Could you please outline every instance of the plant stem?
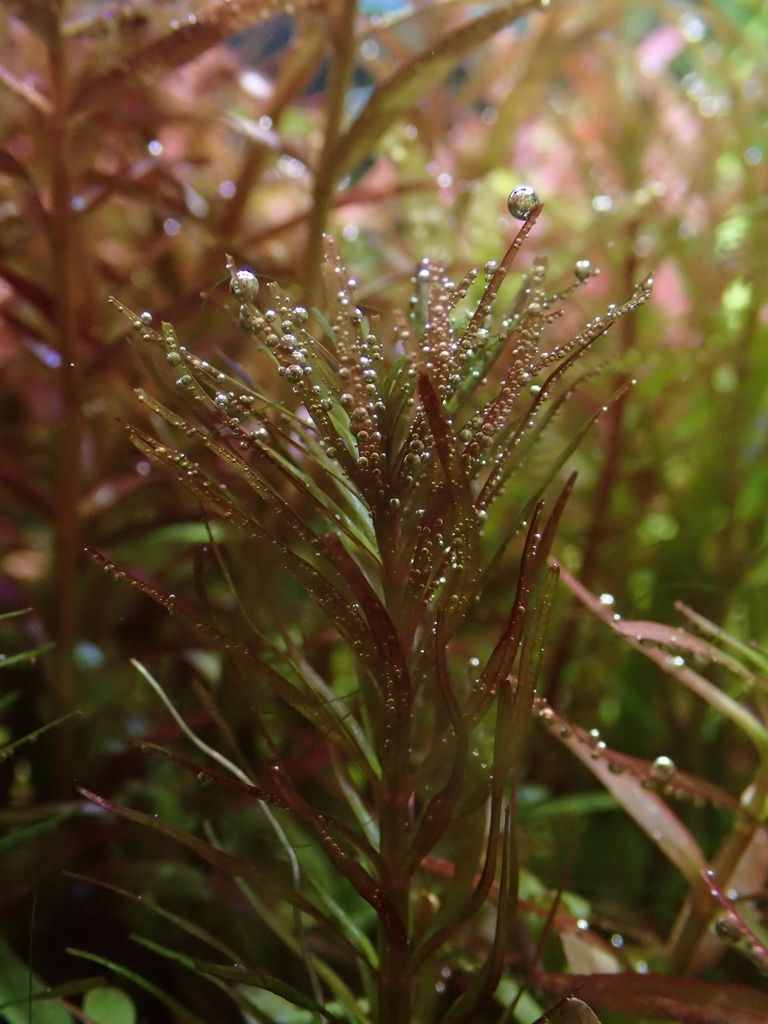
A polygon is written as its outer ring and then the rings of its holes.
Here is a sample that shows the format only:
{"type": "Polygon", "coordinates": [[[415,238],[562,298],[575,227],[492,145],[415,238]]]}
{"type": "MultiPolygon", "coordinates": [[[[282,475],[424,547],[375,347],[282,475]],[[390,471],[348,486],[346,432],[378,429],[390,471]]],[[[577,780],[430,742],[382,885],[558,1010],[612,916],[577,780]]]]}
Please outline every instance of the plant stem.
{"type": "Polygon", "coordinates": [[[328,76],[326,112],[323,145],[315,175],[313,202],[309,217],[308,230],[304,260],[304,278],[308,303],[315,304],[319,287],[323,247],[323,237],[337,179],[337,169],[331,158],[339,138],[344,111],[344,104],[354,68],[355,38],[354,28],[357,11],[357,0],[339,0],[338,8],[331,17],[330,23],[332,55],[328,76]]]}
{"type": "MultiPolygon", "coordinates": [[[[605,535],[605,524],[611,508],[611,499],[618,475],[628,392],[618,398],[605,415],[604,459],[592,502],[592,517],[583,546],[584,559],[579,578],[587,590],[591,588],[601,568],[605,535]]],[[[547,691],[549,700],[556,703],[563,676],[563,669],[572,655],[578,629],[578,620],[571,618],[565,623],[557,643],[549,670],[547,691]]],[[[637,270],[637,259],[632,247],[636,233],[633,227],[629,239],[629,254],[623,263],[623,286],[631,293],[637,270]]],[[[626,316],[621,323],[621,352],[624,356],[634,347],[637,330],[635,318],[626,316]]],[[[626,379],[620,375],[614,382],[615,389],[626,379]]]]}
{"type": "MultiPolygon", "coordinates": [[[[59,379],[60,422],[56,455],[55,491],[54,560],[53,635],[56,643],[51,683],[55,712],[60,715],[72,710],[75,693],[73,656],[78,624],[77,575],[81,548],[78,516],[81,476],[82,413],[81,408],[81,354],[77,331],[73,284],[77,258],[72,235],[70,160],[67,121],[69,83],[65,46],[60,32],[56,31],[49,44],[49,61],[52,97],[52,109],[49,126],[51,198],[50,238],[52,287],[60,358],[59,379]]],[[[67,778],[61,769],[71,750],[68,729],[56,732],[58,766],[52,777],[69,792],[67,778]]]]}
{"type": "MultiPolygon", "coordinates": [[[[379,808],[381,855],[384,866],[384,876],[381,881],[404,926],[401,941],[385,928],[380,929],[380,965],[378,981],[378,1024],[396,1024],[410,1020],[411,1006],[410,950],[408,940],[408,926],[412,873],[407,867],[410,841],[409,802],[412,786],[410,767],[411,717],[412,707],[408,680],[398,682],[399,672],[393,667],[389,674],[391,692],[384,706],[385,731],[381,761],[383,769],[381,804],[379,808]]],[[[398,561],[397,530],[394,517],[388,509],[375,516],[377,542],[382,558],[382,580],[386,608],[398,634],[398,643],[407,650],[407,644],[398,628],[397,609],[402,606],[406,575],[398,561]]]]}
{"type": "MultiPolygon", "coordinates": [[[[760,825],[768,796],[768,769],[764,762],[756,774],[746,799],[742,796],[742,805],[746,813],[737,813],[732,829],[724,839],[711,863],[715,874],[714,881],[721,891],[728,891],[734,873],[738,868],[760,825]]],[[[701,885],[691,890],[675,925],[669,955],[671,968],[677,973],[691,973],[700,969],[696,962],[699,948],[709,932],[710,921],[717,908],[709,894],[707,883],[702,879],[701,885]]]]}

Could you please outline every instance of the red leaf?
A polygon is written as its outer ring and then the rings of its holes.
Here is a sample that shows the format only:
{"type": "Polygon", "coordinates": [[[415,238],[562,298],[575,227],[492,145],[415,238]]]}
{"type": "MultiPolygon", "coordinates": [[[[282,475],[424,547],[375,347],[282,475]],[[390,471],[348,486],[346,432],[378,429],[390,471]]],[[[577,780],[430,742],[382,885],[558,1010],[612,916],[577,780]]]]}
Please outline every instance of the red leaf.
{"type": "Polygon", "coordinates": [[[675,977],[653,974],[621,974],[581,975],[551,974],[537,977],[537,987],[553,995],[576,994],[597,1010],[608,1010],[660,1019],[671,1019],[682,1024],[764,1024],[768,1019],[768,994],[742,985],[711,982],[689,977],[675,977]]]}

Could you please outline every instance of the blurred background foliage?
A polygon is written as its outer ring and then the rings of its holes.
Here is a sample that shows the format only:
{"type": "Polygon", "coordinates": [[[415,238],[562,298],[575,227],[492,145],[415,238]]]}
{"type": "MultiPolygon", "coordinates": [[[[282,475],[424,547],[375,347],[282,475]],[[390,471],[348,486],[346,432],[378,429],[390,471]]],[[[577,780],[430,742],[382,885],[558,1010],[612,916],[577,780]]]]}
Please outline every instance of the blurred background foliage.
{"type": "MultiPolygon", "coordinates": [[[[766,644],[768,446],[768,158],[767,5],[757,0],[653,1],[631,8],[617,0],[557,0],[490,21],[489,7],[467,1],[363,5],[350,25],[351,3],[293,3],[293,14],[270,14],[275,5],[242,3],[227,17],[195,2],[16,2],[0,11],[0,611],[33,608],[24,618],[0,620],[2,649],[8,654],[54,642],[54,651],[11,666],[2,679],[19,697],[3,709],[4,742],[76,709],[84,713],[2,764],[3,822],[8,831],[74,811],[75,780],[192,829],[214,811],[216,799],[170,766],[136,754],[125,737],[176,735],[152,697],[138,688],[128,657],[153,663],[184,711],[194,707],[189,680],[196,674],[216,685],[222,665],[161,608],[91,565],[81,551],[89,543],[171,592],[194,588],[208,531],[179,489],[131,448],[119,421],[146,423],[131,388],[157,377],[157,366],[131,342],[107,295],[173,323],[187,348],[202,356],[220,353],[257,379],[267,364],[239,329],[221,278],[225,251],[263,278],[316,289],[319,232],[333,232],[371,310],[407,309],[411,275],[424,254],[459,270],[499,257],[509,240],[506,194],[520,181],[532,182],[546,205],[527,251],[548,257],[553,278],[569,282],[576,259],[589,258],[601,271],[576,299],[583,311],[623,299],[649,271],[655,275],[654,301],[602,345],[595,371],[638,383],[605,415],[570,464],[580,475],[555,548],[565,567],[631,617],[671,622],[681,599],[747,643],[766,644]]],[[[62,878],[62,866],[162,891],[215,928],[239,926],[215,894],[217,880],[127,827],[80,815],[5,855],[2,902],[8,943],[25,962],[30,930],[35,936],[33,967],[49,981],[73,976],[62,942],[122,952],[137,906],[62,878]]],[[[545,690],[557,708],[635,757],[672,756],[678,765],[738,794],[755,765],[743,737],[612,636],[562,592],[550,631],[545,690]]],[[[583,815],[564,819],[579,835],[568,884],[610,916],[663,931],[673,917],[680,884],[655,851],[620,813],[583,815]]],[[[533,740],[525,792],[533,803],[582,792],[595,785],[543,739],[533,740]]],[[[556,885],[565,861],[557,840],[563,817],[530,827],[530,867],[556,885]]],[[[553,428],[553,445],[604,400],[605,387],[584,385],[553,428]]],[[[717,813],[689,810],[706,850],[724,827],[717,813]]],[[[514,596],[514,579],[485,612],[489,630],[500,622],[514,596]]],[[[278,597],[289,606],[295,597],[284,583],[278,597]]],[[[526,496],[509,491],[510,510],[526,496]]]]}

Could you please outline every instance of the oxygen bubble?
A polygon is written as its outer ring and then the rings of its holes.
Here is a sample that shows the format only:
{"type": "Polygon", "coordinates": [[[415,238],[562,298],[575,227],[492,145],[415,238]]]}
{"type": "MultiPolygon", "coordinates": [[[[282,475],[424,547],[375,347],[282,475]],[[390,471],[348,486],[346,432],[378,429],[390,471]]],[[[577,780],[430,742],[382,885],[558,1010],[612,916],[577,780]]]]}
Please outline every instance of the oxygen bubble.
{"type": "Polygon", "coordinates": [[[744,937],[744,932],[733,920],[723,917],[715,921],[714,930],[720,939],[726,942],[737,942],[744,937]]]}
{"type": "Polygon", "coordinates": [[[240,270],[236,272],[230,284],[230,290],[233,296],[244,301],[248,301],[253,302],[258,292],[259,285],[256,277],[251,271],[245,270],[240,270]]]}
{"type": "Polygon", "coordinates": [[[675,773],[677,769],[672,759],[666,756],[659,756],[654,761],[651,767],[651,775],[653,779],[664,781],[669,780],[675,773]]]}
{"type": "Polygon", "coordinates": [[[510,214],[516,219],[524,221],[528,219],[534,208],[539,204],[540,200],[533,187],[529,185],[518,185],[510,194],[507,201],[507,206],[510,214]]]}
{"type": "Polygon", "coordinates": [[[148,311],[144,311],[140,314],[139,321],[144,325],[148,325],[152,324],[153,318],[152,313],[148,311]]]}
{"type": "Polygon", "coordinates": [[[591,262],[587,259],[579,259],[574,266],[574,274],[579,281],[583,281],[590,277],[593,273],[593,268],[591,262]]]}

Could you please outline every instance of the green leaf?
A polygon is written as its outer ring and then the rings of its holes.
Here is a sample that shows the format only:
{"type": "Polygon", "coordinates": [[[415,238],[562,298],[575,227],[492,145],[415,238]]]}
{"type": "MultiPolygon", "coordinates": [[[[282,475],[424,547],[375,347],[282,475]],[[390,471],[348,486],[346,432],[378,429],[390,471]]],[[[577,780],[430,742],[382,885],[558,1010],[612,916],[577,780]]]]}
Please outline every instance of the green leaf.
{"type": "Polygon", "coordinates": [[[7,668],[21,663],[34,661],[34,659],[52,649],[54,645],[51,641],[35,648],[4,657],[0,662],[0,669],[7,668]]]}
{"type": "Polygon", "coordinates": [[[39,836],[54,830],[62,822],[68,819],[75,811],[70,811],[52,817],[45,820],[12,832],[0,839],[0,854],[4,854],[18,847],[33,841],[39,836]]]}
{"type": "Polygon", "coordinates": [[[189,956],[145,938],[133,935],[135,941],[161,955],[180,963],[197,973],[237,984],[247,984],[268,990],[280,996],[296,1006],[304,1008],[333,1020],[339,1019],[311,998],[281,979],[263,972],[240,965],[219,964],[205,961],[189,956]]]}
{"type": "Polygon", "coordinates": [[[40,979],[31,972],[26,961],[21,959],[1,937],[0,940],[0,1013],[7,1024],[74,1024],[72,1016],[58,1003],[40,979]]]}
{"type": "MultiPolygon", "coordinates": [[[[225,852],[177,827],[148,814],[117,805],[78,786],[78,792],[108,812],[114,813],[138,824],[144,825],[179,843],[228,876],[252,883],[260,890],[272,892],[275,897],[282,899],[308,915],[335,934],[348,946],[348,941],[332,921],[319,911],[316,906],[282,881],[273,873],[225,852]]],[[[358,952],[352,948],[353,953],[358,952]]]]}
{"type": "MultiPolygon", "coordinates": [[[[99,964],[111,970],[120,976],[125,978],[148,992],[156,998],[187,1024],[207,1024],[207,1023],[172,997],[155,985],[134,972],[114,962],[90,952],[73,948],[66,949],[70,954],[99,964]]],[[[67,1014],[66,1021],[71,1023],[71,1018],[67,1014]]],[[[19,1021],[19,1024],[26,1024],[26,1021],[19,1021]]]]}
{"type": "MultiPolygon", "coordinates": [[[[33,609],[29,608],[23,608],[14,610],[0,614],[0,622],[1,622],[27,614],[33,609]]],[[[0,167],[5,171],[3,172],[8,173],[7,169],[4,165],[3,160],[0,160],[0,167]]]]}
{"type": "Polygon", "coordinates": [[[137,1017],[136,1009],[132,1000],[122,989],[105,986],[89,990],[83,1002],[83,1010],[92,1020],[96,1024],[135,1024],[137,1017]]]}
{"type": "Polygon", "coordinates": [[[83,714],[79,711],[75,711],[64,715],[17,740],[0,750],[0,763],[8,758],[16,749],[25,744],[35,742],[38,738],[51,729],[71,718],[83,714]]]}

